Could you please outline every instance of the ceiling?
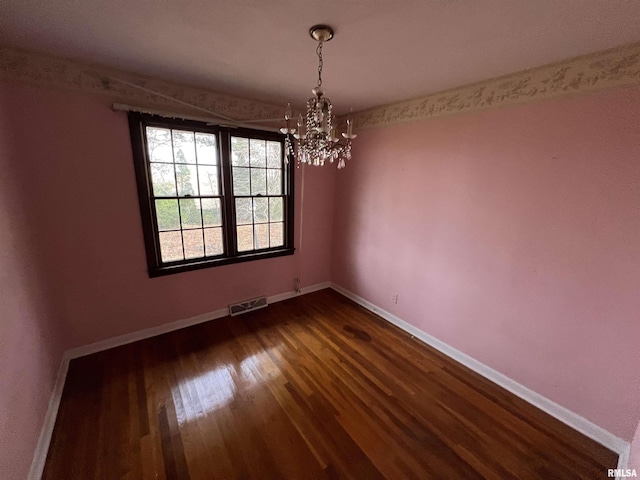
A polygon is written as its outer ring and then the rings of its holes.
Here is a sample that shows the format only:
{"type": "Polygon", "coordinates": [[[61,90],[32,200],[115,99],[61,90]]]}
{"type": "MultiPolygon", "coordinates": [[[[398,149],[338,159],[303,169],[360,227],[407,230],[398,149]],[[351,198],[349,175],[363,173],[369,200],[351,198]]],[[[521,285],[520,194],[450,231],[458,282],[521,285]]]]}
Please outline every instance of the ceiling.
{"type": "Polygon", "coordinates": [[[316,43],[308,36],[308,28],[318,22],[333,26],[337,35],[324,46],[323,88],[339,114],[411,98],[630,43],[640,42],[640,1],[628,0],[226,0],[2,0],[0,19],[0,45],[43,52],[241,96],[302,107],[317,79],[316,43]]]}

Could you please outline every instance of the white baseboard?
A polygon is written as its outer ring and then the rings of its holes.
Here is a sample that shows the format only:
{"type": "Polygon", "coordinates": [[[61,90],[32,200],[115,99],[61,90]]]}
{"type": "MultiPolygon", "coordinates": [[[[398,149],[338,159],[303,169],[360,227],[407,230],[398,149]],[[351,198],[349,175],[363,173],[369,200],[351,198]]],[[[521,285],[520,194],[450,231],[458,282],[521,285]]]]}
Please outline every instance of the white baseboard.
{"type": "MultiPolygon", "coordinates": [[[[619,458],[618,462],[617,469],[623,469],[621,470],[627,469],[630,455],[631,444],[628,441],[626,445],[623,449],[619,454],[619,458]]],[[[621,480],[621,477],[617,476],[615,480],[621,480]]]]}
{"type": "Polygon", "coordinates": [[[50,443],[58,411],[70,360],[68,352],[65,352],[62,357],[48,407],[39,439],[37,444],[28,477],[29,480],[40,480],[43,472],[50,443]]]}
{"type": "Polygon", "coordinates": [[[628,462],[630,443],[626,441],[579,415],[522,385],[506,376],[445,343],[357,295],[332,282],[331,288],[360,305],[455,360],[547,413],[583,434],[615,452],[619,455],[618,468],[625,468],[628,462]]]}
{"type": "Polygon", "coordinates": [[[276,295],[268,297],[267,300],[269,304],[279,302],[297,296],[306,294],[325,289],[331,288],[331,282],[323,282],[300,289],[300,292],[291,291],[276,295]]]}
{"type": "MultiPolygon", "coordinates": [[[[223,308],[217,310],[192,317],[168,323],[123,335],[75,348],[68,351],[71,359],[80,357],[150,338],[170,332],[227,316],[229,312],[228,308],[223,308]]],[[[268,304],[271,304],[301,295],[323,289],[330,288],[331,282],[322,283],[302,288],[300,292],[291,291],[267,297],[268,304]]]]}
{"type": "MultiPolygon", "coordinates": [[[[166,333],[227,316],[229,312],[227,307],[215,311],[130,333],[68,350],[63,355],[49,403],[43,426],[34,454],[28,478],[32,480],[40,480],[44,469],[47,455],[62,395],[70,360],[145,339],[151,338],[166,333]]],[[[268,297],[266,301],[270,304],[331,287],[331,282],[324,282],[303,288],[298,292],[290,291],[268,297]]]]}
{"type": "Polygon", "coordinates": [[[229,314],[228,308],[223,308],[215,311],[202,314],[192,317],[129,333],[97,342],[74,348],[67,351],[71,359],[87,356],[95,353],[164,334],[170,332],[223,317],[229,314]]]}

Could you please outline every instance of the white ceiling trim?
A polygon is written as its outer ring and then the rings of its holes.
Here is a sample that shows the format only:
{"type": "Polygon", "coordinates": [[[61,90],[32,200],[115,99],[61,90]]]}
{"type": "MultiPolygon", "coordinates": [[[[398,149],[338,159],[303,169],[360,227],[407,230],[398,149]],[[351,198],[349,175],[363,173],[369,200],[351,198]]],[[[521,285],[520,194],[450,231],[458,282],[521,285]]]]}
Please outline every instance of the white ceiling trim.
{"type": "Polygon", "coordinates": [[[358,112],[355,116],[355,128],[360,129],[426,119],[441,116],[472,112],[533,102],[563,96],[588,93],[598,90],[640,83],[640,44],[633,44],[564,61],[481,82],[474,84],[358,112]]]}
{"type": "Polygon", "coordinates": [[[192,114],[205,112],[233,122],[252,121],[275,119],[283,117],[285,107],[281,106],[173,83],[99,66],[87,64],[47,55],[2,47],[0,51],[0,78],[55,88],[105,96],[116,103],[134,104],[153,109],[169,109],[173,112],[192,114]]]}
{"type": "MultiPolygon", "coordinates": [[[[356,129],[362,129],[461,113],[467,113],[548,99],[562,96],[586,93],[598,90],[640,83],[640,44],[634,44],[560,62],[467,86],[362,111],[355,114],[356,129]]],[[[275,123],[267,121],[283,116],[284,107],[146,77],[51,56],[2,47],[0,51],[0,78],[25,82],[44,86],[107,96],[114,102],[134,104],[153,109],[169,109],[174,112],[192,114],[204,110],[239,121],[257,121],[273,127],[275,123]]]]}

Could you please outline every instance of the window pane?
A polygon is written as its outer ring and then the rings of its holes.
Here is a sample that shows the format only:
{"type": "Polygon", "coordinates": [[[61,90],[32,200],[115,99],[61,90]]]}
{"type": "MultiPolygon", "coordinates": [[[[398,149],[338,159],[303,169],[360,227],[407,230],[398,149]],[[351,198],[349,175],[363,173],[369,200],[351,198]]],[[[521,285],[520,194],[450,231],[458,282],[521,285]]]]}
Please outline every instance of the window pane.
{"type": "Polygon", "coordinates": [[[169,129],[150,127],[146,127],[147,146],[149,155],[149,160],[152,162],[162,162],[173,163],[173,157],[171,147],[171,138],[169,129]]]}
{"type": "Polygon", "coordinates": [[[254,250],[253,241],[253,225],[246,225],[242,226],[237,226],[237,247],[239,252],[245,251],[254,250]]]}
{"type": "Polygon", "coordinates": [[[176,230],[180,228],[180,221],[178,207],[178,200],[156,200],[155,202],[158,228],[161,231],[172,230],[176,230]]]}
{"type": "Polygon", "coordinates": [[[282,168],[282,144],[279,142],[267,141],[267,167],[272,168],[282,168]]]}
{"type": "Polygon", "coordinates": [[[178,190],[178,196],[194,195],[198,195],[197,173],[196,166],[177,164],[176,167],[177,184],[178,190]]]}
{"type": "Polygon", "coordinates": [[[195,163],[196,159],[194,133],[186,131],[173,130],[173,142],[174,158],[176,163],[195,163]]]}
{"type": "Polygon", "coordinates": [[[250,195],[250,168],[239,168],[233,167],[233,191],[234,195],[250,195]]]}
{"type": "Polygon", "coordinates": [[[195,135],[196,142],[197,162],[200,164],[209,164],[213,165],[218,164],[218,155],[216,135],[198,132],[195,135]]]}
{"type": "Polygon", "coordinates": [[[201,200],[202,208],[202,214],[204,226],[222,226],[221,203],[220,199],[205,198],[201,200]]]}
{"type": "Polygon", "coordinates": [[[271,169],[267,169],[267,173],[268,195],[280,195],[282,192],[281,183],[282,181],[281,170],[271,169]]]}
{"type": "Polygon", "coordinates": [[[262,140],[250,139],[250,162],[251,166],[256,167],[266,167],[266,141],[262,140]]]}
{"type": "Polygon", "coordinates": [[[268,216],[268,198],[254,198],[253,203],[254,201],[254,223],[266,223],[269,221],[268,216]]]}
{"type": "Polygon", "coordinates": [[[272,247],[283,246],[284,244],[283,227],[283,223],[273,223],[269,225],[270,227],[270,246],[272,247]]]}
{"type": "Polygon", "coordinates": [[[266,170],[258,168],[251,168],[251,195],[266,195],[266,170]]]}
{"type": "Polygon", "coordinates": [[[279,222],[283,221],[283,200],[282,196],[277,198],[269,198],[269,213],[271,222],[279,222]]]}
{"type": "Polygon", "coordinates": [[[218,195],[219,191],[218,184],[218,170],[216,166],[198,166],[198,174],[200,190],[200,195],[218,195]]]}
{"type": "Polygon", "coordinates": [[[200,199],[180,199],[180,210],[182,225],[182,229],[191,228],[198,228],[202,227],[202,223],[200,208],[200,199]]]}
{"type": "Polygon", "coordinates": [[[194,230],[182,231],[184,246],[185,258],[198,258],[204,256],[203,235],[203,229],[198,229],[194,230]]]}
{"type": "Polygon", "coordinates": [[[159,235],[162,262],[168,262],[172,261],[183,260],[182,239],[180,230],[175,232],[160,232],[159,235]]]}
{"type": "Polygon", "coordinates": [[[256,249],[263,249],[269,247],[269,224],[259,224],[255,225],[255,229],[254,240],[256,249]]]}
{"type": "Polygon", "coordinates": [[[207,228],[204,230],[205,242],[205,252],[206,256],[211,256],[222,255],[224,252],[222,236],[222,228],[207,228]]]}
{"type": "Polygon", "coordinates": [[[239,225],[245,224],[249,224],[253,223],[252,202],[252,198],[236,198],[236,223],[239,225]]]}
{"type": "Polygon", "coordinates": [[[151,172],[153,188],[153,195],[157,197],[160,196],[176,196],[176,182],[174,164],[151,163],[151,172]]]}
{"type": "Polygon", "coordinates": [[[231,160],[233,166],[249,166],[249,143],[248,139],[244,138],[236,137],[231,137],[231,147],[232,151],[231,160]]]}

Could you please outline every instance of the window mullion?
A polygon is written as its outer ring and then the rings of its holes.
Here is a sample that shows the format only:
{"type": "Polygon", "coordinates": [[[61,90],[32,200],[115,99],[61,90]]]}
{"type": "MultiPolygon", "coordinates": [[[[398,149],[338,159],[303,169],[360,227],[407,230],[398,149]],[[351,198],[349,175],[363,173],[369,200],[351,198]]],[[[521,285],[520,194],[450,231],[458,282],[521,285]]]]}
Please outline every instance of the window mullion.
{"type": "Polygon", "coordinates": [[[170,134],[171,152],[173,161],[174,171],[174,176],[176,188],[176,193],[178,196],[178,201],[177,199],[178,207],[179,221],[180,231],[180,235],[182,248],[183,260],[186,259],[184,243],[184,236],[182,232],[183,230],[182,215],[180,199],[178,188],[177,170],[177,166],[175,160],[175,155],[173,133],[173,129],[171,129],[170,134]]]}
{"type": "Polygon", "coordinates": [[[195,168],[196,172],[196,179],[197,189],[198,193],[197,200],[200,206],[200,219],[201,227],[202,247],[203,256],[206,257],[207,255],[206,243],[205,234],[205,228],[203,208],[202,199],[201,184],[200,179],[200,159],[198,153],[197,142],[195,136],[195,132],[190,132],[193,137],[196,162],[195,168]]]}
{"type": "Polygon", "coordinates": [[[232,256],[237,255],[236,229],[234,201],[232,186],[231,151],[230,131],[221,127],[219,138],[222,180],[223,184],[223,232],[225,244],[226,256],[232,256]]]}

